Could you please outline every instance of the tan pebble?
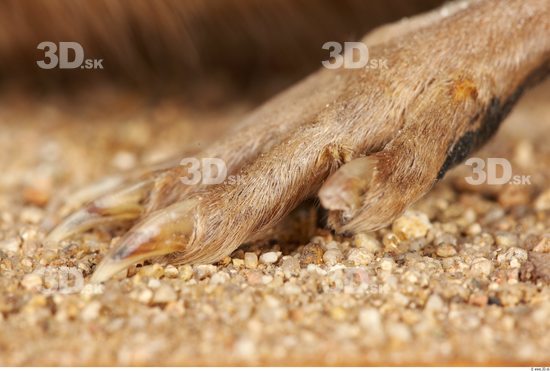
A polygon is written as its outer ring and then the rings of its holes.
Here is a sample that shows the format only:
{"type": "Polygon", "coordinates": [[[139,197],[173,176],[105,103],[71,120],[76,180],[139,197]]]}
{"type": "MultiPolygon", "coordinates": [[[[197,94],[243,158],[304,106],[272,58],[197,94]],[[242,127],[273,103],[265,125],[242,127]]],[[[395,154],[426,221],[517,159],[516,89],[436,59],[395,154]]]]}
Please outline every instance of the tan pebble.
{"type": "Polygon", "coordinates": [[[389,251],[396,250],[398,247],[401,241],[395,233],[389,233],[385,234],[383,238],[383,244],[385,249],[389,251]]]}
{"type": "Polygon", "coordinates": [[[136,298],[139,302],[147,304],[150,303],[153,297],[153,291],[148,289],[144,289],[137,293],[136,298]]]}
{"type": "Polygon", "coordinates": [[[217,270],[217,267],[211,264],[203,264],[195,267],[195,272],[199,280],[212,276],[217,270]]]}
{"type": "Polygon", "coordinates": [[[30,273],[25,275],[22,280],[21,283],[23,287],[29,290],[40,288],[42,287],[43,283],[42,277],[39,275],[34,273],[30,273]]]}
{"type": "Polygon", "coordinates": [[[345,320],[347,316],[347,312],[341,307],[337,306],[338,307],[332,307],[329,311],[330,316],[335,320],[340,321],[341,321],[345,320]]]}
{"type": "Polygon", "coordinates": [[[545,211],[550,210],[550,189],[545,190],[542,194],[538,196],[534,204],[535,209],[538,211],[545,211]]]}
{"type": "Polygon", "coordinates": [[[485,258],[475,258],[471,265],[471,272],[475,275],[483,276],[486,277],[490,275],[493,269],[493,265],[491,261],[485,258]]]}
{"type": "Polygon", "coordinates": [[[179,276],[179,272],[177,268],[175,266],[171,265],[167,265],[164,269],[164,276],[167,278],[176,278],[179,276]]]}
{"type": "Polygon", "coordinates": [[[246,252],[244,255],[244,264],[246,268],[253,269],[257,267],[258,265],[258,256],[254,253],[250,252],[246,252]]]}
{"type": "Polygon", "coordinates": [[[335,241],[331,241],[327,243],[326,244],[326,245],[318,243],[315,243],[321,246],[325,246],[325,249],[328,250],[337,249],[339,250],[340,248],[337,242],[335,241]]]}
{"type": "Polygon", "coordinates": [[[320,245],[310,243],[302,248],[300,255],[300,264],[304,267],[310,264],[322,264],[324,251],[320,245]]]}
{"type": "Polygon", "coordinates": [[[323,255],[323,261],[328,265],[334,265],[342,261],[343,259],[343,255],[341,251],[336,249],[331,249],[326,251],[323,255]]]}
{"type": "Polygon", "coordinates": [[[372,336],[374,334],[383,335],[383,328],[382,317],[380,313],[377,309],[371,308],[363,309],[359,312],[358,320],[359,318],[359,323],[361,327],[368,331],[368,336],[372,336]]]}
{"type": "Polygon", "coordinates": [[[443,300],[440,296],[436,294],[432,294],[428,299],[425,306],[425,310],[430,313],[435,313],[440,312],[445,308],[445,304],[443,300]]]}
{"type": "Polygon", "coordinates": [[[136,157],[133,153],[126,151],[120,151],[116,152],[113,158],[112,163],[114,167],[120,170],[128,170],[132,168],[136,165],[136,161],[137,161],[136,157]]]}
{"type": "Polygon", "coordinates": [[[211,278],[210,283],[215,285],[218,284],[223,284],[228,281],[229,281],[230,277],[228,273],[222,271],[215,273],[211,278]]]}
{"type": "Polygon", "coordinates": [[[165,308],[165,311],[172,314],[181,315],[185,314],[185,306],[183,301],[182,300],[178,300],[178,301],[169,302],[165,308]]]}
{"type": "Polygon", "coordinates": [[[20,220],[24,223],[37,224],[42,220],[43,216],[43,210],[40,209],[36,207],[27,207],[22,210],[20,214],[20,220]]]}
{"type": "Polygon", "coordinates": [[[382,247],[382,244],[375,238],[369,235],[361,233],[355,235],[354,240],[354,245],[359,248],[363,248],[367,250],[369,252],[374,254],[380,251],[382,247]]]}
{"type": "Polygon", "coordinates": [[[476,293],[478,294],[472,294],[469,299],[469,302],[470,304],[482,307],[486,306],[488,303],[489,298],[488,297],[486,294],[476,293]]]}
{"type": "Polygon", "coordinates": [[[545,236],[545,237],[542,238],[533,249],[534,252],[541,253],[550,253],[550,237],[545,236]]]}
{"type": "Polygon", "coordinates": [[[144,277],[161,278],[164,274],[164,268],[159,264],[153,264],[151,265],[143,266],[139,271],[139,275],[144,277]]]}
{"type": "Polygon", "coordinates": [[[437,256],[442,257],[449,257],[454,256],[458,253],[457,252],[454,245],[449,244],[444,244],[446,243],[439,245],[436,250],[436,252],[437,256]]]}
{"type": "Polygon", "coordinates": [[[154,278],[150,278],[147,283],[147,286],[150,288],[155,289],[160,287],[161,285],[161,281],[158,279],[154,278]]]}
{"type": "Polygon", "coordinates": [[[380,268],[385,271],[387,272],[391,272],[395,264],[394,260],[391,258],[383,258],[380,262],[380,268]]]}
{"type": "Polygon", "coordinates": [[[468,236],[472,236],[479,235],[482,231],[482,229],[479,223],[475,223],[473,224],[472,224],[466,228],[466,234],[470,235],[468,236]]]}
{"type": "Polygon", "coordinates": [[[11,238],[9,239],[4,241],[0,241],[0,250],[5,252],[8,253],[14,253],[18,252],[21,245],[21,240],[18,238],[11,238]]]}
{"type": "Polygon", "coordinates": [[[408,326],[404,324],[400,323],[389,323],[386,329],[388,334],[392,341],[399,343],[409,343],[412,339],[412,334],[408,326]]]}
{"type": "Polygon", "coordinates": [[[167,284],[163,284],[165,285],[162,285],[155,291],[153,299],[153,303],[164,303],[173,302],[177,300],[177,294],[173,288],[169,285],[167,284]]]}
{"type": "Polygon", "coordinates": [[[187,264],[178,268],[179,276],[180,279],[184,281],[187,281],[193,277],[193,270],[191,266],[187,264]]]}
{"type": "Polygon", "coordinates": [[[243,266],[244,266],[244,260],[239,258],[233,258],[232,261],[232,263],[235,268],[239,268],[243,266]]]}
{"type": "Polygon", "coordinates": [[[247,271],[246,275],[247,281],[250,285],[258,285],[262,283],[262,280],[263,276],[259,271],[255,270],[249,270],[251,271],[247,271]]]}
{"type": "Polygon", "coordinates": [[[272,282],[273,280],[273,276],[269,275],[263,275],[261,279],[262,284],[266,285],[272,282]]]}
{"type": "Polygon", "coordinates": [[[104,285],[100,284],[94,284],[90,283],[85,285],[84,285],[81,291],[80,292],[81,297],[85,300],[90,300],[93,296],[101,294],[104,292],[104,285]]]}
{"type": "Polygon", "coordinates": [[[273,252],[267,252],[262,254],[259,259],[260,263],[267,265],[271,264],[276,263],[279,258],[281,254],[281,252],[275,252],[271,251],[273,252]]]}
{"type": "Polygon", "coordinates": [[[50,199],[52,190],[51,181],[45,180],[38,184],[34,184],[23,189],[23,198],[25,202],[39,207],[43,207],[47,204],[50,199]]]}
{"type": "Polygon", "coordinates": [[[84,321],[88,322],[96,319],[99,315],[101,308],[101,303],[97,301],[94,301],[85,306],[80,314],[80,316],[84,321]]]}
{"type": "Polygon", "coordinates": [[[283,272],[287,277],[298,274],[300,270],[300,265],[299,261],[295,257],[289,256],[285,256],[283,259],[281,267],[283,272]]]}
{"type": "Polygon", "coordinates": [[[508,247],[517,246],[519,242],[518,239],[517,235],[507,232],[497,232],[495,236],[495,241],[499,246],[503,246],[508,247]]]}
{"type": "Polygon", "coordinates": [[[426,214],[420,212],[409,210],[403,215],[394,221],[392,225],[392,230],[401,240],[405,240],[423,237],[425,236],[431,227],[431,224],[426,214]]]}
{"type": "Polygon", "coordinates": [[[367,265],[371,263],[374,259],[374,255],[367,250],[369,249],[361,248],[353,248],[348,251],[347,259],[355,265],[357,266],[362,265],[367,265]]]}

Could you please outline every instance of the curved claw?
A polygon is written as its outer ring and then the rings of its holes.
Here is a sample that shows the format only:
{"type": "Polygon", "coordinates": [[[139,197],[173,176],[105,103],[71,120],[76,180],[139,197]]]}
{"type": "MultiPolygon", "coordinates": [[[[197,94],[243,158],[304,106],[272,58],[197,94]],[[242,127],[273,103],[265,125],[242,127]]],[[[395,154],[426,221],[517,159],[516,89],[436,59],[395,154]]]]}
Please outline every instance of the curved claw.
{"type": "Polygon", "coordinates": [[[104,196],[86,206],[70,215],[51,231],[47,237],[49,241],[57,242],[78,233],[85,231],[102,224],[137,219],[142,213],[144,209],[144,202],[153,186],[153,181],[143,181],[129,187],[122,189],[115,193],[104,196]]]}
{"type": "Polygon", "coordinates": [[[198,203],[198,199],[190,199],[175,204],[159,211],[155,212],[131,229],[103,259],[96,269],[92,277],[92,282],[103,282],[124,269],[145,259],[182,251],[192,244],[194,237],[195,220],[193,210],[198,203]]]}

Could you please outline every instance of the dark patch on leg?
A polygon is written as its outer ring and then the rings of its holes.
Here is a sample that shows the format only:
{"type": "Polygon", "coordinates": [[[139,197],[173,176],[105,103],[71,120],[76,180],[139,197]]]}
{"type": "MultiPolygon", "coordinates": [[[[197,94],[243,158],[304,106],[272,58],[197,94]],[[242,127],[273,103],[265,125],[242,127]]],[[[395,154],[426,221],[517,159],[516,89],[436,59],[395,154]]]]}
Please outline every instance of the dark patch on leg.
{"type": "MultiPolygon", "coordinates": [[[[495,97],[492,98],[482,116],[479,127],[475,130],[468,131],[453,144],[449,150],[445,160],[437,175],[437,180],[442,179],[446,172],[451,168],[461,162],[473,151],[477,149],[487,141],[496,131],[504,119],[510,112],[513,107],[527,88],[534,85],[545,78],[548,75],[550,67],[546,61],[539,68],[532,72],[516,90],[505,101],[501,103],[499,98],[495,97]]],[[[473,120],[480,114],[477,114],[471,119],[473,120]]]]}

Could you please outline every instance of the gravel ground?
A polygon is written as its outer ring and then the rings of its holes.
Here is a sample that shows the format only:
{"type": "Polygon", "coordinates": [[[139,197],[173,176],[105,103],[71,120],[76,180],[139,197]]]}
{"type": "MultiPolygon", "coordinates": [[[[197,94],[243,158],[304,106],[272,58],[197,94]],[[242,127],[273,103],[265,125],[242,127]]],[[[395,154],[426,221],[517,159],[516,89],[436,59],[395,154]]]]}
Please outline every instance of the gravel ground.
{"type": "Polygon", "coordinates": [[[228,106],[214,113],[195,112],[179,101],[145,102],[132,95],[106,91],[66,101],[62,99],[34,100],[19,96],[3,96],[0,102],[0,278],[0,365],[16,365],[337,364],[519,364],[536,366],[550,363],[550,127],[550,110],[547,99],[550,83],[524,98],[493,142],[478,157],[504,157],[512,163],[514,175],[528,175],[531,185],[472,186],[463,180],[470,170],[463,166],[452,171],[432,192],[388,228],[369,234],[342,237],[316,226],[315,212],[304,206],[267,240],[245,246],[217,264],[176,266],[148,264],[130,269],[105,284],[88,284],[91,273],[121,230],[101,228],[55,247],[44,245],[40,225],[48,214],[48,204],[103,174],[118,172],[158,160],[191,145],[204,145],[247,108],[228,106]],[[58,272],[71,279],[59,285],[58,272]]]}

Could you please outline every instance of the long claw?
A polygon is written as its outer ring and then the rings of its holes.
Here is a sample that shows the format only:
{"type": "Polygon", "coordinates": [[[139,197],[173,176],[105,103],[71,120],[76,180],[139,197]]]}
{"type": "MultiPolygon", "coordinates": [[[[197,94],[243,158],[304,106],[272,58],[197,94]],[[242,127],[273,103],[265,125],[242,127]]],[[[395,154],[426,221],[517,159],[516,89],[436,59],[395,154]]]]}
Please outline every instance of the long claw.
{"type": "Polygon", "coordinates": [[[159,211],[155,212],[132,228],[102,260],[91,278],[92,282],[102,282],[108,279],[118,272],[134,264],[149,258],[161,256],[171,253],[182,251],[194,241],[194,231],[195,223],[193,210],[198,203],[198,199],[190,199],[175,204],[159,211]]]}
{"type": "Polygon", "coordinates": [[[136,219],[141,215],[144,209],[144,202],[154,184],[150,181],[143,181],[112,194],[104,196],[75,212],[65,219],[49,233],[47,240],[57,242],[76,234],[80,233],[102,224],[136,219]]]}

